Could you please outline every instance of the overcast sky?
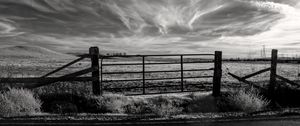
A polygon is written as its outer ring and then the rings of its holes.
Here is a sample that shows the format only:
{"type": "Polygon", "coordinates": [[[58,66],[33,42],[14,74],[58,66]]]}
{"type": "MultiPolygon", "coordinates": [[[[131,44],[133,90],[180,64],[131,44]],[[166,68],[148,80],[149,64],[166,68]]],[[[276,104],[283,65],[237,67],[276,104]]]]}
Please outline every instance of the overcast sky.
{"type": "Polygon", "coordinates": [[[300,4],[299,0],[0,0],[0,46],[3,47],[14,45],[31,45],[45,47],[54,50],[64,52],[70,52],[86,50],[91,46],[99,46],[102,50],[126,52],[133,54],[176,53],[193,53],[212,52],[216,50],[222,50],[225,55],[234,57],[239,56],[259,56],[263,45],[265,45],[268,51],[272,48],[277,48],[283,53],[300,54],[300,4]]]}

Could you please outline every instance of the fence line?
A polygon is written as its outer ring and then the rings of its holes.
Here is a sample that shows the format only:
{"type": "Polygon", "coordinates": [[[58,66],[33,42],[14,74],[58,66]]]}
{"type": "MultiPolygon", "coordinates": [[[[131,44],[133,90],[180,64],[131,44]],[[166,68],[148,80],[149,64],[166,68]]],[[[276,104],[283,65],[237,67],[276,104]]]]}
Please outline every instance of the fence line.
{"type": "Polygon", "coordinates": [[[213,92],[214,96],[219,96],[220,92],[222,73],[222,52],[216,50],[215,54],[172,54],[150,55],[135,55],[113,56],[100,56],[98,47],[90,47],[89,50],[89,54],[79,55],[79,58],[76,59],[40,77],[22,78],[0,78],[0,83],[24,83],[25,85],[23,88],[29,88],[31,89],[39,87],[44,86],[57,82],[85,81],[89,81],[92,82],[93,94],[98,95],[102,95],[104,90],[103,84],[104,82],[119,81],[142,81],[142,94],[147,94],[146,88],[159,87],[163,86],[147,86],[146,81],[172,80],[176,79],[180,80],[180,85],[172,85],[180,87],[180,92],[187,92],[184,88],[184,79],[201,78],[213,78],[213,92]],[[68,74],[58,77],[48,77],[76,63],[85,59],[88,58],[91,60],[91,67],[72,73],[68,74]],[[142,71],[114,72],[104,72],[103,70],[105,66],[123,66],[126,65],[142,65],[142,71]],[[134,58],[132,57],[142,58],[142,63],[134,64],[122,64],[118,63],[112,64],[102,64],[104,59],[116,58],[114,57],[129,58],[134,58]],[[140,72],[142,75],[142,79],[138,79],[118,80],[104,80],[103,75],[116,74],[139,74],[140,72]],[[165,65],[168,64],[180,64],[180,70],[168,70],[164,71],[162,70],[152,71],[148,71],[145,69],[146,65],[165,65]],[[145,60],[148,57],[180,57],[180,62],[162,62],[146,63],[145,60]],[[180,77],[156,78],[146,78],[145,73],[171,73],[180,72],[180,77]],[[214,63],[214,68],[196,69],[184,69],[184,64],[194,64],[197,63],[214,63]],[[209,76],[190,76],[188,77],[184,76],[184,72],[191,72],[194,71],[213,71],[213,75],[209,76]],[[214,56],[214,60],[209,60],[193,61],[185,62],[183,57],[188,57],[190,56],[214,56]],[[90,73],[91,73],[91,76],[83,77],[79,77],[90,73]],[[32,83],[29,85],[26,84],[32,83]]]}
{"type": "MultiPolygon", "coordinates": [[[[272,49],[272,52],[270,61],[270,67],[247,75],[243,77],[240,77],[234,74],[229,72],[228,74],[234,78],[242,82],[250,85],[256,88],[258,88],[264,91],[268,91],[267,92],[269,96],[269,97],[273,99],[275,95],[274,95],[276,91],[275,88],[277,85],[277,80],[275,79],[279,79],[294,86],[300,87],[300,84],[294,82],[277,74],[277,65],[279,62],[283,62],[280,60],[278,60],[278,50],[274,49],[272,49]],[[246,80],[247,79],[249,78],[263,73],[267,72],[270,71],[270,76],[269,83],[267,89],[255,84],[251,82],[246,80]]],[[[298,61],[300,60],[296,60],[294,61],[298,61]]]]}
{"type": "MultiPolygon", "coordinates": [[[[184,79],[201,78],[213,78],[213,95],[216,96],[220,95],[222,72],[222,51],[217,51],[213,54],[174,54],[152,55],[136,55],[114,56],[100,56],[98,47],[91,47],[89,50],[89,54],[80,55],[80,57],[63,66],[56,69],[40,77],[24,78],[0,78],[0,83],[22,83],[26,84],[31,83],[35,83],[32,85],[28,85],[23,88],[35,88],[48,85],[52,83],[58,82],[81,81],[88,81],[92,82],[93,90],[93,94],[98,95],[102,95],[105,89],[114,89],[112,88],[104,88],[102,84],[106,82],[119,81],[142,81],[142,87],[131,87],[134,88],[142,88],[142,94],[147,94],[146,88],[159,87],[164,87],[162,86],[147,86],[145,81],[162,80],[172,80],[176,79],[180,80],[180,85],[170,85],[180,87],[180,92],[187,92],[184,89],[184,79]],[[89,58],[91,61],[91,67],[69,74],[64,75],[59,77],[48,77],[84,59],[89,58]],[[126,65],[141,65],[143,70],[139,71],[115,72],[104,72],[103,70],[105,66],[123,66],[126,65]],[[128,58],[132,58],[136,57],[142,58],[142,63],[120,64],[122,63],[107,64],[103,64],[103,60],[113,58],[115,57],[128,58]],[[103,75],[118,74],[138,74],[142,74],[142,79],[134,79],[122,80],[124,79],[116,80],[107,80],[103,79],[103,75]],[[146,65],[163,65],[166,64],[180,64],[180,70],[167,70],[147,71],[145,68],[146,65]],[[180,62],[166,63],[168,62],[158,63],[146,63],[145,60],[146,57],[180,57],[180,62]],[[145,73],[171,73],[180,72],[180,77],[156,78],[146,78],[145,73]],[[194,63],[214,63],[214,68],[198,69],[184,69],[184,64],[191,64],[194,63]],[[184,62],[184,56],[214,56],[214,60],[207,60],[188,62],[184,62]],[[189,71],[213,71],[213,75],[209,76],[195,76],[185,77],[183,73],[189,71]],[[87,74],[91,72],[91,76],[85,77],[79,77],[87,74]]],[[[275,88],[277,84],[276,79],[281,80],[294,86],[300,87],[300,84],[294,82],[277,74],[276,72],[277,68],[277,63],[282,62],[281,60],[278,60],[278,51],[273,48],[271,59],[267,61],[271,61],[271,65],[270,68],[263,69],[245,76],[244,77],[240,77],[229,72],[228,74],[234,78],[240,81],[253,86],[267,91],[271,96],[275,92],[275,88]],[[267,72],[270,71],[270,78],[268,87],[266,89],[247,80],[247,79],[263,73],[267,72]]]]}
{"type": "MultiPolygon", "coordinates": [[[[36,77],[18,78],[0,78],[0,83],[23,83],[26,85],[22,88],[34,89],[32,88],[37,88],[43,86],[44,86],[57,82],[71,82],[75,81],[82,82],[89,82],[87,81],[97,82],[99,79],[100,78],[96,76],[84,77],[78,77],[84,75],[85,75],[89,73],[97,73],[95,72],[99,71],[99,67],[92,65],[91,67],[72,73],[68,74],[58,77],[49,77],[49,76],[62,70],[86,58],[88,58],[84,56],[82,56],[77,59],[74,60],[67,64],[52,71],[40,77],[36,77]],[[27,85],[27,84],[31,84],[32,85],[27,85]]],[[[90,54],[88,55],[92,55],[93,51],[91,51],[92,50],[99,47],[92,47],[90,48],[90,54]]],[[[93,93],[98,95],[99,93],[95,90],[93,93]]],[[[96,87],[93,87],[93,89],[96,89],[96,87]]],[[[99,54],[96,55],[99,56],[99,54]]]]}

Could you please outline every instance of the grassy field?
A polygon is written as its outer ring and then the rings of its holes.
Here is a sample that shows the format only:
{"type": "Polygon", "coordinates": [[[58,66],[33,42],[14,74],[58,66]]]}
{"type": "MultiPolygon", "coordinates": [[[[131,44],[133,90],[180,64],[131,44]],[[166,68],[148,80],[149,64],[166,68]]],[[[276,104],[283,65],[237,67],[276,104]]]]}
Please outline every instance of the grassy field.
{"type": "MultiPolygon", "coordinates": [[[[70,59],[60,60],[24,59],[15,59],[11,60],[3,59],[0,62],[1,77],[38,77],[43,75],[73,60],[70,59]]],[[[240,76],[244,76],[262,69],[270,67],[270,62],[224,62],[223,65],[222,87],[226,88],[231,87],[233,88],[245,85],[226,74],[230,72],[240,76]]],[[[146,86],[155,86],[178,85],[170,88],[160,87],[146,89],[148,93],[171,91],[180,90],[180,80],[169,80],[167,81],[146,81],[146,86]]],[[[194,90],[192,89],[207,91],[212,89],[212,78],[208,78],[206,79],[185,79],[184,84],[185,90],[194,90]]],[[[300,71],[299,64],[278,64],[278,74],[292,80],[299,81],[300,79],[298,75],[300,71]]],[[[91,87],[90,83],[61,83],[60,86],[52,86],[53,90],[59,90],[61,86],[70,91],[78,90],[86,93],[90,91],[91,87]]],[[[53,75],[54,76],[60,76],[90,67],[90,60],[86,59],[71,66],[53,75]]],[[[103,67],[103,72],[114,72],[137,71],[137,72],[142,71],[142,65],[137,66],[107,66],[103,67]]],[[[110,82],[104,83],[104,88],[127,87],[142,87],[142,81],[137,81],[135,82],[110,82]]],[[[108,75],[103,75],[103,80],[133,79],[141,79],[143,74],[139,73],[139,74],[108,75]]],[[[146,71],[176,70],[180,70],[180,64],[176,64],[174,65],[146,65],[146,71]]],[[[145,78],[161,78],[180,77],[180,71],[175,73],[147,73],[145,78]]],[[[213,63],[202,63],[200,64],[184,64],[184,70],[195,69],[206,69],[213,68],[213,63]]],[[[268,83],[269,76],[269,72],[264,73],[248,79],[258,84],[264,85],[268,83]]],[[[202,71],[200,72],[184,72],[184,77],[203,76],[209,76],[213,75],[213,71],[202,71]]],[[[103,60],[105,64],[120,62],[127,63],[142,63],[136,59],[124,61],[123,59],[114,59],[112,60],[103,60]]],[[[114,89],[116,90],[106,90],[109,92],[141,92],[141,89],[132,89],[120,90],[114,89]]],[[[146,63],[157,62],[166,62],[166,60],[152,59],[151,61],[146,59],[146,63]]],[[[172,60],[166,59],[170,62],[176,62],[176,60],[172,60]]],[[[90,76],[89,74],[84,76],[90,76]]]]}
{"type": "MultiPolygon", "coordinates": [[[[193,112],[209,112],[232,111],[241,111],[248,112],[248,110],[255,111],[263,110],[269,104],[269,100],[264,98],[254,91],[247,89],[245,84],[239,82],[228,75],[227,72],[242,76],[270,67],[268,62],[224,62],[223,67],[222,88],[223,92],[232,92],[216,98],[212,97],[210,92],[212,88],[212,78],[206,79],[185,79],[184,84],[185,90],[200,90],[206,94],[196,95],[193,93],[181,94],[175,94],[163,96],[157,96],[153,95],[149,96],[127,96],[110,93],[137,94],[142,93],[141,89],[123,89],[105,90],[105,95],[102,97],[93,96],[91,82],[60,82],[47,86],[34,89],[30,99],[33,95],[40,98],[42,102],[40,105],[43,112],[65,113],[72,112],[97,112],[107,112],[132,114],[148,112],[158,115],[174,114],[184,112],[188,113],[193,112]],[[183,104],[177,105],[178,101],[183,104]],[[147,106],[145,109],[143,106],[147,106]]],[[[7,61],[2,59],[0,62],[1,77],[39,77],[71,61],[71,59],[59,60],[50,60],[18,59],[7,61]]],[[[150,93],[180,91],[180,80],[169,80],[167,81],[147,81],[145,86],[155,86],[178,85],[171,87],[165,87],[147,88],[145,92],[150,93]]],[[[299,81],[298,72],[299,64],[278,64],[278,71],[279,74],[292,80],[299,81]]],[[[53,75],[54,76],[60,76],[90,67],[90,60],[86,59],[67,68],[53,75]]],[[[103,72],[142,71],[142,66],[109,66],[103,68],[103,72]]],[[[115,82],[113,83],[104,83],[104,88],[123,88],[135,86],[141,86],[143,82],[115,82]]],[[[146,71],[176,70],[180,70],[180,65],[146,65],[146,71]]],[[[103,80],[134,79],[142,79],[141,74],[127,74],[125,75],[107,75],[103,76],[103,80]]],[[[199,64],[184,64],[184,70],[195,69],[204,69],[213,68],[213,63],[203,63],[199,64]]],[[[157,78],[180,77],[180,72],[175,73],[162,73],[146,74],[146,78],[157,78]]],[[[268,83],[269,73],[265,73],[254,77],[249,80],[259,84],[264,85],[268,83]]],[[[206,76],[213,75],[213,71],[204,71],[200,72],[185,72],[184,77],[199,76],[206,76]]],[[[4,93],[1,97],[6,100],[10,97],[10,93],[4,93]]],[[[129,60],[124,63],[141,63],[137,61],[129,60]]],[[[115,59],[112,61],[105,61],[105,64],[116,63],[115,59]]],[[[167,61],[154,61],[146,61],[146,63],[153,62],[165,62],[167,61]]],[[[0,88],[9,85],[1,83],[0,88]]],[[[12,102],[18,109],[18,102],[12,102]]],[[[12,95],[20,91],[12,91],[12,95]]],[[[21,84],[10,84],[10,86],[15,85],[21,84]]],[[[90,76],[89,74],[84,76],[90,76]]]]}

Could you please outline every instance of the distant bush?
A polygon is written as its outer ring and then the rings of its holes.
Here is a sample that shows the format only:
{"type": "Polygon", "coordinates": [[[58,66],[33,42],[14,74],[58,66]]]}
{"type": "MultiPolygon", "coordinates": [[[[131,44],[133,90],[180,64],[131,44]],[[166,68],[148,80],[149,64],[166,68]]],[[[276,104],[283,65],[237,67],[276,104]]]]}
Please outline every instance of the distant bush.
{"type": "Polygon", "coordinates": [[[41,104],[42,104],[40,100],[34,97],[33,93],[31,91],[23,89],[9,89],[9,90],[4,92],[0,94],[0,116],[6,116],[4,117],[11,116],[17,116],[28,115],[40,112],[41,104]]]}
{"type": "Polygon", "coordinates": [[[227,97],[228,102],[230,106],[234,109],[246,112],[253,112],[262,110],[266,108],[270,102],[270,101],[266,99],[261,95],[260,95],[258,91],[252,88],[251,89],[245,90],[232,91],[227,97]]]}

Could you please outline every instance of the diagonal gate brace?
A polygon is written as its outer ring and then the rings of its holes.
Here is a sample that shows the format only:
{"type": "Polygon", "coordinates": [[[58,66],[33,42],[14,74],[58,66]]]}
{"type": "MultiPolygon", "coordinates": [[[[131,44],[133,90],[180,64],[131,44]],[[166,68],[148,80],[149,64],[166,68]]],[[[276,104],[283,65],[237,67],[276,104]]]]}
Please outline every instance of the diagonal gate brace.
{"type": "Polygon", "coordinates": [[[251,74],[245,76],[240,79],[246,79],[250,78],[259,74],[262,74],[263,73],[271,70],[271,68],[268,68],[261,70],[251,74]]]}
{"type": "Polygon", "coordinates": [[[59,68],[53,71],[51,71],[51,72],[47,74],[42,76],[42,78],[44,78],[53,74],[63,69],[76,63],[84,59],[86,57],[81,57],[77,59],[59,68]]]}
{"type": "Polygon", "coordinates": [[[38,84],[26,87],[27,88],[35,88],[51,84],[52,83],[53,83],[64,80],[67,78],[70,78],[80,76],[94,71],[98,69],[96,68],[89,68],[82,70],[69,74],[53,79],[45,82],[39,82],[38,84]]]}
{"type": "Polygon", "coordinates": [[[229,72],[228,74],[234,78],[242,82],[250,85],[254,87],[259,89],[266,90],[266,89],[253,83],[242,78],[229,72]]]}

